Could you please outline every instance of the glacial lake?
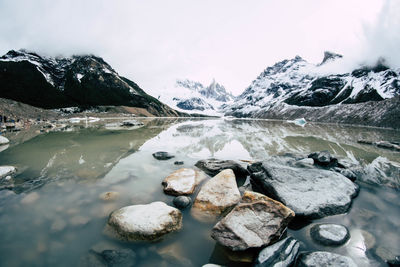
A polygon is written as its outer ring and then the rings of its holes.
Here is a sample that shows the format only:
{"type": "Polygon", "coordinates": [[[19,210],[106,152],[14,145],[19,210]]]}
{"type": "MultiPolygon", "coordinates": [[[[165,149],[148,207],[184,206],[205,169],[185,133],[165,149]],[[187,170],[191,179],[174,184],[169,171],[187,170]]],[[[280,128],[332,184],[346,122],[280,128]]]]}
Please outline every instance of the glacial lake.
{"type": "MultiPolygon", "coordinates": [[[[102,233],[111,212],[124,206],[162,201],[172,206],[173,197],[163,194],[161,182],[170,173],[182,167],[195,168],[194,164],[201,159],[213,158],[241,161],[257,161],[285,153],[299,153],[308,154],[315,151],[327,150],[339,157],[346,157],[367,164],[379,156],[400,163],[400,152],[393,151],[357,143],[358,139],[400,141],[400,131],[386,129],[308,123],[303,127],[287,122],[277,121],[214,119],[139,119],[145,126],[126,129],[107,126],[119,120],[111,119],[94,122],[69,123],[70,127],[64,131],[44,133],[30,139],[27,131],[5,134],[12,142],[10,146],[0,153],[0,165],[12,165],[18,168],[13,188],[0,190],[0,266],[84,266],[84,259],[90,251],[118,248],[131,248],[136,254],[135,266],[201,266],[209,262],[229,266],[250,266],[245,263],[233,263],[225,250],[218,246],[210,236],[211,229],[215,223],[202,223],[191,217],[190,209],[183,210],[183,228],[179,232],[168,235],[161,241],[154,243],[126,243],[117,241],[102,233]],[[175,155],[173,159],[162,161],[156,160],[151,154],[157,151],[167,151],[175,155]],[[101,193],[116,191],[120,194],[114,201],[105,201],[100,198],[101,193]],[[174,165],[174,161],[184,161],[184,165],[174,165]]],[[[387,266],[377,255],[400,254],[400,191],[388,187],[359,183],[360,191],[348,213],[323,218],[304,225],[297,225],[288,229],[288,234],[302,241],[302,250],[325,250],[352,257],[359,266],[387,266]],[[321,222],[340,223],[348,227],[352,236],[345,245],[338,247],[325,247],[310,240],[309,230],[312,225],[321,222]],[[366,232],[368,237],[365,241],[359,235],[366,232]]],[[[238,181],[239,186],[245,181],[238,181]]]]}

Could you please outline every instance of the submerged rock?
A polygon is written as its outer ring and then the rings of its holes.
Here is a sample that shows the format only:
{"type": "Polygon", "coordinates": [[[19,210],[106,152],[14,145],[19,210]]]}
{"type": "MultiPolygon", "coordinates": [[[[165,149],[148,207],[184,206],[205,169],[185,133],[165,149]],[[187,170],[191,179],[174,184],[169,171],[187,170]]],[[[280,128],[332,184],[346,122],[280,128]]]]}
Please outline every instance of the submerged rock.
{"type": "Polygon", "coordinates": [[[167,246],[160,248],[157,252],[161,257],[162,258],[173,266],[180,266],[189,267],[194,266],[191,261],[191,260],[185,257],[184,252],[184,247],[179,242],[175,242],[175,243],[167,245],[167,246]]]}
{"type": "Polygon", "coordinates": [[[291,237],[288,237],[280,241],[261,250],[255,262],[254,266],[257,267],[286,267],[290,266],[295,260],[300,248],[300,243],[295,239],[291,237]]]}
{"type": "Polygon", "coordinates": [[[203,185],[198,194],[193,204],[193,208],[206,213],[218,215],[222,213],[229,208],[235,205],[239,202],[241,198],[240,193],[237,186],[234,172],[230,168],[222,171],[214,177],[209,180],[203,185]]]}
{"type": "Polygon", "coordinates": [[[192,169],[187,168],[183,168],[174,172],[165,178],[162,184],[164,187],[164,193],[177,196],[180,195],[189,195],[195,192],[196,187],[205,177],[198,172],[192,169]]]}
{"type": "Polygon", "coordinates": [[[99,195],[99,197],[101,200],[108,201],[112,201],[116,200],[119,196],[120,195],[119,193],[114,191],[109,191],[111,192],[105,192],[99,195]]]}
{"type": "Polygon", "coordinates": [[[167,160],[175,157],[175,156],[167,152],[161,151],[157,152],[156,152],[152,154],[155,159],[160,160],[167,160]]]}
{"type": "Polygon", "coordinates": [[[32,192],[28,194],[23,198],[21,199],[21,203],[26,205],[31,204],[37,201],[40,197],[40,195],[36,192],[32,192]]]}
{"type": "Polygon", "coordinates": [[[192,202],[190,197],[184,196],[178,196],[174,198],[173,201],[174,206],[182,210],[190,206],[192,202]]]}
{"type": "Polygon", "coordinates": [[[293,211],[286,207],[281,203],[258,193],[246,191],[242,199],[242,203],[238,204],[234,209],[219,222],[214,227],[211,234],[212,238],[222,245],[229,248],[234,251],[265,246],[278,239],[282,234],[291,220],[295,215],[293,211]]]}
{"type": "Polygon", "coordinates": [[[134,205],[125,207],[115,211],[110,216],[106,228],[106,232],[121,240],[128,241],[135,241],[140,240],[149,241],[161,239],[166,234],[179,230],[182,226],[182,214],[178,209],[171,207],[162,202],[154,202],[146,205],[134,205]]]}
{"type": "Polygon", "coordinates": [[[82,257],[78,266],[83,267],[99,266],[110,267],[131,267],[135,266],[136,260],[136,254],[133,250],[129,249],[119,249],[115,250],[105,250],[101,252],[93,251],[95,250],[90,250],[89,253],[82,257]]]}
{"type": "Polygon", "coordinates": [[[357,266],[351,258],[337,254],[323,251],[315,251],[317,252],[305,253],[301,253],[297,261],[297,262],[296,266],[301,267],[310,267],[329,266],[352,267],[357,267],[357,266]]]}
{"type": "Polygon", "coordinates": [[[294,211],[296,216],[307,217],[312,219],[346,212],[350,207],[352,200],[358,193],[358,187],[347,178],[339,173],[327,170],[315,168],[305,168],[291,167],[275,162],[264,161],[261,165],[258,163],[257,168],[252,168],[255,170],[262,170],[257,172],[253,172],[250,179],[253,187],[259,189],[263,193],[281,202],[294,211]]]}
{"type": "Polygon", "coordinates": [[[0,135],[0,145],[8,144],[9,142],[9,140],[5,137],[0,135]]]}
{"type": "Polygon", "coordinates": [[[235,173],[236,177],[240,178],[248,176],[248,171],[238,163],[234,161],[230,160],[208,159],[206,160],[201,160],[196,163],[195,166],[202,170],[206,173],[211,176],[214,176],[221,172],[221,171],[226,169],[230,169],[235,173]]]}
{"type": "Polygon", "coordinates": [[[100,255],[107,266],[111,267],[131,267],[135,266],[136,260],[136,254],[133,250],[129,249],[122,249],[118,250],[105,250],[100,253],[100,255]]]}
{"type": "Polygon", "coordinates": [[[317,242],[323,245],[330,246],[339,246],[345,243],[350,237],[349,231],[348,230],[345,226],[336,224],[315,224],[310,230],[310,234],[313,239],[317,242]]]}
{"type": "Polygon", "coordinates": [[[0,179],[1,179],[10,175],[16,172],[16,168],[12,166],[0,166],[0,179]]]}

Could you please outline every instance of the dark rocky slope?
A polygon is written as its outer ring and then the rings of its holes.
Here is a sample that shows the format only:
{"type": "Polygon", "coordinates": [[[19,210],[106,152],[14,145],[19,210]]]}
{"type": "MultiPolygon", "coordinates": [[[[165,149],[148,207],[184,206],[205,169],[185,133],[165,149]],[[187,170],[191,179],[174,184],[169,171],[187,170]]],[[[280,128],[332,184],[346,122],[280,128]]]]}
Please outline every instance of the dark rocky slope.
{"type": "Polygon", "coordinates": [[[70,107],[81,107],[85,108],[99,106],[125,106],[143,109],[156,116],[180,116],[185,115],[170,108],[151,96],[145,93],[138,85],[126,78],[119,76],[117,72],[101,58],[92,55],[74,56],[70,58],[50,58],[22,50],[18,51],[12,50],[0,58],[0,97],[15,100],[20,102],[47,109],[70,107]]]}

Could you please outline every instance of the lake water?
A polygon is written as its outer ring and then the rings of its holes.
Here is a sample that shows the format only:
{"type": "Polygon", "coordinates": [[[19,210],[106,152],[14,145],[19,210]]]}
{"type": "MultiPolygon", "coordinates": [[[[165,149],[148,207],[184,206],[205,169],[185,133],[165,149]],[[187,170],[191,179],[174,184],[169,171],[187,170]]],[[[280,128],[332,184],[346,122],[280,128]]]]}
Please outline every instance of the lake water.
{"type": "MultiPolygon", "coordinates": [[[[192,218],[188,209],[183,212],[183,227],[181,231],[169,235],[160,242],[128,244],[111,239],[102,233],[110,212],[124,206],[162,201],[172,206],[173,197],[163,194],[161,181],[174,170],[184,167],[193,168],[197,160],[211,158],[257,161],[288,152],[307,154],[314,151],[327,150],[340,157],[347,157],[365,164],[369,163],[379,156],[385,157],[392,161],[400,162],[400,153],[357,143],[357,139],[400,141],[400,132],[386,129],[316,124],[307,124],[303,127],[287,122],[273,121],[212,119],[208,120],[158,119],[142,119],[143,127],[127,129],[107,127],[116,120],[103,120],[92,123],[73,124],[65,131],[45,133],[24,141],[29,134],[24,132],[6,134],[13,142],[8,149],[0,152],[0,165],[12,165],[18,168],[13,189],[0,191],[0,266],[79,266],[90,250],[99,251],[112,248],[132,248],[136,254],[136,266],[200,266],[209,262],[235,266],[246,266],[230,261],[226,252],[209,236],[213,223],[201,223],[192,218]],[[174,154],[176,158],[166,161],[158,161],[151,156],[155,151],[167,151],[174,154]],[[119,192],[119,197],[113,201],[104,201],[98,196],[107,191],[119,192]],[[174,165],[175,160],[184,161],[183,167],[174,165]]],[[[400,254],[399,228],[400,224],[400,192],[390,188],[360,184],[361,190],[348,214],[327,217],[313,222],[336,222],[346,225],[351,232],[352,237],[346,245],[336,248],[318,246],[310,240],[309,229],[313,224],[297,225],[287,233],[302,241],[304,250],[326,250],[350,256],[361,266],[385,266],[383,261],[376,255],[400,254]]]]}

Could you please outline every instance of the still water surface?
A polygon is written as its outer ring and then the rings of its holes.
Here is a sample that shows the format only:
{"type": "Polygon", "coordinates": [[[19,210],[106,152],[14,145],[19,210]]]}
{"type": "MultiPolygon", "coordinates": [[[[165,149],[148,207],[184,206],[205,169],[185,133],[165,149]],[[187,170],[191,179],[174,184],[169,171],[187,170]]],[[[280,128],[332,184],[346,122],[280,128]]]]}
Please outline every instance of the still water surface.
{"type": "MultiPolygon", "coordinates": [[[[0,266],[78,266],[90,250],[99,251],[112,248],[132,248],[136,253],[136,266],[200,266],[210,262],[234,266],[223,250],[216,245],[210,234],[213,223],[201,223],[192,218],[189,210],[183,211],[183,228],[180,232],[169,235],[162,242],[129,244],[116,241],[104,235],[103,230],[110,212],[124,206],[162,201],[172,206],[173,197],[165,195],[162,190],[161,181],[173,171],[182,167],[192,168],[198,159],[213,158],[256,161],[284,153],[306,153],[323,150],[367,164],[379,156],[400,163],[400,153],[356,143],[358,139],[400,141],[400,132],[392,130],[344,126],[308,124],[304,127],[285,122],[217,119],[213,120],[143,119],[144,127],[127,129],[109,128],[104,125],[113,121],[101,121],[89,124],[73,124],[67,131],[42,134],[24,142],[18,137],[27,133],[7,134],[13,142],[10,147],[0,153],[0,165],[13,165],[19,169],[12,190],[0,190],[0,266]],[[175,158],[167,161],[158,161],[151,156],[155,151],[166,151],[175,154],[175,158]],[[107,191],[119,192],[118,198],[113,201],[104,201],[98,196],[107,191]],[[183,166],[174,166],[174,160],[185,161],[183,166]]],[[[312,222],[334,222],[346,225],[351,232],[352,237],[346,245],[338,248],[330,248],[317,245],[310,240],[309,229],[312,225],[304,225],[289,229],[288,233],[302,241],[304,250],[326,250],[350,256],[361,266],[384,266],[377,254],[385,253],[399,255],[400,242],[398,232],[400,225],[400,192],[390,188],[360,184],[361,190],[348,214],[333,216],[312,222]],[[370,234],[371,240],[364,241],[360,233],[370,234]]]]}

